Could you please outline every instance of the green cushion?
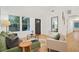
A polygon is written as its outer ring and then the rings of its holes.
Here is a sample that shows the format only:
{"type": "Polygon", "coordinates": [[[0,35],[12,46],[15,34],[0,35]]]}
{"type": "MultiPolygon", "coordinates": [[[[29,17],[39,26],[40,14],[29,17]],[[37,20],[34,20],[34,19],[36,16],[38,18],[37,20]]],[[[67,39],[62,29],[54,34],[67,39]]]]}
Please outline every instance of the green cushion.
{"type": "Polygon", "coordinates": [[[21,49],[18,47],[13,47],[15,48],[8,49],[2,52],[21,52],[21,49]]]}
{"type": "Polygon", "coordinates": [[[38,51],[39,48],[34,48],[36,49],[32,49],[31,52],[39,52],[39,49],[38,51]]]}
{"type": "Polygon", "coordinates": [[[32,45],[32,49],[34,49],[40,47],[40,42],[33,42],[32,45]]]}
{"type": "Polygon", "coordinates": [[[5,37],[3,37],[0,33],[0,51],[2,51],[6,50],[6,46],[5,37]]]}
{"type": "Polygon", "coordinates": [[[8,37],[8,33],[3,31],[2,30],[1,35],[3,35],[4,37],[8,37]]]}

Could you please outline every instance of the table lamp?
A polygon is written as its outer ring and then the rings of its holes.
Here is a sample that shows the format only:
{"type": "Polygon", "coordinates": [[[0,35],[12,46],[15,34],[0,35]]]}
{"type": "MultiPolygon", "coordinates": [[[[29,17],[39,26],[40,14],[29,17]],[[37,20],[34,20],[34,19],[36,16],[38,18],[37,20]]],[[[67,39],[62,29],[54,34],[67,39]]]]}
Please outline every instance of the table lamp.
{"type": "Polygon", "coordinates": [[[10,21],[8,20],[3,20],[2,22],[2,26],[6,27],[6,33],[7,31],[7,27],[9,27],[10,23],[10,21]]]}

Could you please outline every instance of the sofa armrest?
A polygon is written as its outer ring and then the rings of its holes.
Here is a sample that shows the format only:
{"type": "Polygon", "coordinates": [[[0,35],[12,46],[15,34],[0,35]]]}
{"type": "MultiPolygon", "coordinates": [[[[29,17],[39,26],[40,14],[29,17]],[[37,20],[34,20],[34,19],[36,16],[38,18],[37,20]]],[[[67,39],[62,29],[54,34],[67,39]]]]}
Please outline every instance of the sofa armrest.
{"type": "Polygon", "coordinates": [[[15,48],[8,49],[2,52],[21,52],[20,48],[18,47],[13,47],[15,48]]]}

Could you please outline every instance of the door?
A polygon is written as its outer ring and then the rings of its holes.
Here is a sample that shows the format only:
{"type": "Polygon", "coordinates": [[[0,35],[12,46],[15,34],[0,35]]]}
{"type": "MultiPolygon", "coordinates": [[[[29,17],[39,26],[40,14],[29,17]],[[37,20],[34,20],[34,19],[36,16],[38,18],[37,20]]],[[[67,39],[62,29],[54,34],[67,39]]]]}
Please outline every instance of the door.
{"type": "Polygon", "coordinates": [[[35,19],[35,34],[39,34],[37,35],[41,34],[41,20],[39,19],[35,19]]]}

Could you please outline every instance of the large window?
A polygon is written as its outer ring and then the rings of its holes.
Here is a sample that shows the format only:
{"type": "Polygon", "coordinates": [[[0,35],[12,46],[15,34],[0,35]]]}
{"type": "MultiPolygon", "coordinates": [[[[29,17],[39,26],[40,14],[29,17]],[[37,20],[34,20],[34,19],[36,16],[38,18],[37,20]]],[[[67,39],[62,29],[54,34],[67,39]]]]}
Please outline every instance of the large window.
{"type": "Polygon", "coordinates": [[[22,31],[26,31],[30,30],[30,18],[28,17],[22,17],[22,31]]]}
{"type": "Polygon", "coordinates": [[[11,24],[9,27],[9,31],[13,31],[12,32],[16,31],[20,31],[20,17],[18,16],[9,15],[9,20],[11,24]]]}

